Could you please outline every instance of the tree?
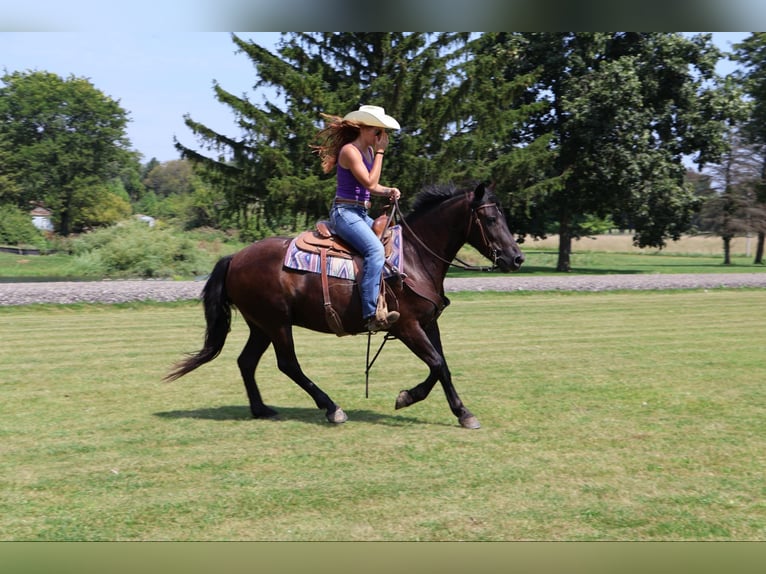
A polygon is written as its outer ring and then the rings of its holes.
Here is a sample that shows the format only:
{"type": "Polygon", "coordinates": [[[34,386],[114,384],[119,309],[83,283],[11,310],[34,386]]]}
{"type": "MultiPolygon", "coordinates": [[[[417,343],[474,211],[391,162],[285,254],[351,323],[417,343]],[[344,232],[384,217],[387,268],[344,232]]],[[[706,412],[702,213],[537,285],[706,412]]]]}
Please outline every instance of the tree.
{"type": "MultiPolygon", "coordinates": [[[[743,82],[745,91],[751,99],[752,106],[749,118],[744,124],[743,133],[746,140],[760,149],[762,157],[766,158],[766,33],[760,32],[755,32],[734,47],[733,59],[744,66],[744,70],[734,73],[735,78],[743,82]]],[[[761,167],[761,172],[755,187],[755,197],[760,208],[766,209],[766,160],[761,167]]],[[[761,228],[758,232],[758,239],[754,263],[763,263],[764,245],[766,237],[766,230],[761,228]]]]}
{"type": "Polygon", "coordinates": [[[713,69],[721,53],[712,45],[709,34],[691,38],[669,33],[528,33],[494,36],[518,56],[511,59],[489,41],[483,52],[494,50],[497,73],[503,77],[527,77],[532,80],[524,94],[515,100],[529,105],[545,103],[525,123],[507,148],[506,173],[513,176],[502,181],[498,189],[510,198],[516,219],[529,222],[526,229],[537,235],[544,229],[555,229],[559,235],[558,271],[570,271],[571,240],[582,235],[584,223],[593,217],[610,217],[617,225],[635,230],[634,240],[637,245],[662,247],[667,238],[677,239],[689,227],[697,201],[684,182],[683,156],[694,154],[699,166],[717,159],[725,147],[723,133],[732,95],[721,86],[713,69]]]}
{"type": "Polygon", "coordinates": [[[143,168],[140,162],[140,154],[137,152],[132,152],[126,160],[121,166],[117,174],[117,179],[130,202],[139,202],[147,192],[142,180],[143,168]]]}
{"type": "Polygon", "coordinates": [[[704,229],[721,237],[723,242],[724,265],[731,265],[730,245],[733,238],[739,235],[743,235],[750,231],[750,225],[747,208],[749,191],[748,183],[752,176],[744,160],[745,152],[740,146],[740,142],[732,129],[729,136],[730,140],[729,150],[722,156],[722,161],[711,169],[712,175],[711,180],[714,192],[704,203],[701,210],[701,224],[704,229]],[[715,186],[721,191],[715,193],[715,186]]]}
{"type": "Polygon", "coordinates": [[[164,163],[154,162],[154,167],[146,173],[143,182],[147,193],[134,205],[144,213],[154,216],[174,219],[183,227],[187,229],[203,226],[224,226],[227,222],[221,212],[224,200],[221,194],[205,183],[195,172],[191,162],[187,160],[172,160],[164,163]]]}
{"type": "Polygon", "coordinates": [[[83,230],[110,225],[129,217],[132,211],[131,206],[126,194],[119,181],[107,184],[94,178],[92,179],[78,179],[73,182],[74,191],[70,201],[70,207],[71,219],[78,229],[83,230]]]}
{"type": "Polygon", "coordinates": [[[145,188],[153,192],[159,197],[166,197],[170,195],[191,193],[193,189],[193,178],[195,177],[191,162],[184,160],[172,160],[164,163],[157,163],[154,168],[147,172],[143,180],[143,184],[145,188]]]}
{"type": "Polygon", "coordinates": [[[128,120],[128,113],[114,100],[95,88],[88,79],[71,76],[65,79],[47,71],[12,72],[3,76],[0,88],[0,139],[5,139],[12,147],[11,168],[18,173],[17,182],[21,189],[17,203],[22,209],[31,201],[42,201],[52,211],[60,233],[65,235],[87,223],[77,217],[93,207],[93,201],[112,200],[101,192],[111,179],[119,175],[120,167],[130,160],[129,144],[125,130],[128,120]]]}
{"type": "Polygon", "coordinates": [[[442,150],[454,115],[441,96],[453,88],[456,81],[453,66],[468,38],[468,34],[340,33],[289,33],[284,35],[276,54],[233,34],[232,39],[239,49],[253,61],[257,74],[256,88],[275,88],[280,99],[257,105],[214,84],[215,97],[234,111],[242,135],[236,137],[218,133],[187,116],[186,123],[210,155],[176,142],[183,157],[194,162],[207,181],[223,190],[229,210],[238,212],[239,224],[248,228],[254,219],[254,235],[267,232],[271,226],[293,225],[326,215],[334,193],[334,180],[322,172],[311,146],[322,123],[321,113],[342,115],[364,103],[381,105],[404,126],[390,144],[384,179],[395,183],[405,194],[405,202],[425,185],[448,178],[452,166],[434,161],[442,150]],[[302,221],[295,216],[300,213],[305,215],[302,221]]]}
{"type": "Polygon", "coordinates": [[[5,204],[14,205],[19,203],[19,197],[21,193],[21,189],[17,182],[18,176],[13,165],[13,156],[10,142],[5,138],[0,129],[0,206],[5,204]]]}
{"type": "Polygon", "coordinates": [[[729,150],[722,156],[722,161],[710,168],[712,194],[707,198],[702,207],[700,217],[703,230],[720,236],[723,241],[724,265],[731,265],[731,240],[737,237],[766,231],[766,205],[758,198],[763,176],[764,157],[759,151],[759,146],[751,146],[746,143],[738,130],[732,128],[729,133],[729,150]]]}

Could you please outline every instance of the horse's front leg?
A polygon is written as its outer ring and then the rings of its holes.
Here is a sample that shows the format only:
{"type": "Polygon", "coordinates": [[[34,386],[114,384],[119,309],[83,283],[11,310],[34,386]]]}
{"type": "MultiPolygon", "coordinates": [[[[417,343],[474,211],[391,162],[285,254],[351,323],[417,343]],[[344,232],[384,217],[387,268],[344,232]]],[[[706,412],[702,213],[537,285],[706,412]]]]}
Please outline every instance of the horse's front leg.
{"type": "Polygon", "coordinates": [[[426,328],[422,328],[419,324],[415,323],[402,328],[398,335],[404,344],[429,366],[429,375],[423,382],[409,390],[402,390],[397,397],[395,409],[403,408],[425,399],[429,394],[437,381],[441,381],[450,409],[464,428],[475,429],[481,428],[477,418],[467,409],[458,395],[453,385],[451,375],[445,359],[438,325],[435,320],[426,328]]]}

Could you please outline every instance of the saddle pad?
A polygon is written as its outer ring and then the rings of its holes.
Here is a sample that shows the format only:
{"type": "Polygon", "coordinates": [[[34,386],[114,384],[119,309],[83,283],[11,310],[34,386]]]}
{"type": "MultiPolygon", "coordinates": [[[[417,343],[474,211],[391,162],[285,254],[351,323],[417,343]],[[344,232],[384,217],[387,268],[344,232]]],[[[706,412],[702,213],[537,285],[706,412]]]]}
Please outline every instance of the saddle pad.
{"type": "MultiPolygon", "coordinates": [[[[320,255],[298,249],[294,238],[288,246],[284,260],[284,267],[301,271],[316,273],[320,273],[321,268],[320,255]]],[[[392,250],[383,271],[383,276],[386,277],[392,274],[391,269],[393,267],[402,273],[402,251],[401,247],[402,237],[400,224],[390,227],[392,250]]],[[[356,280],[356,273],[353,260],[334,257],[328,253],[327,260],[327,275],[350,280],[356,280]]]]}

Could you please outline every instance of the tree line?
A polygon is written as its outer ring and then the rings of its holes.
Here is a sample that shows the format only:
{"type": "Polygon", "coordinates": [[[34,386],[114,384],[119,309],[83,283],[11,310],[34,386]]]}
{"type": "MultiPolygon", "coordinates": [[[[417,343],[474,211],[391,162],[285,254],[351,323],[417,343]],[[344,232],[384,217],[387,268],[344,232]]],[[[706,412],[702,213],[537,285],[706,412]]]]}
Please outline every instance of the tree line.
{"type": "Polygon", "coordinates": [[[558,270],[569,271],[572,240],[606,227],[632,231],[636,245],[659,247],[691,230],[707,230],[728,237],[747,232],[758,234],[757,261],[762,257],[766,168],[766,33],[753,33],[729,55],[715,47],[710,34],[602,32],[489,33],[284,33],[274,52],[233,33],[230,41],[255,65],[255,87],[278,95],[256,103],[215,83],[212,96],[235,113],[231,133],[218,133],[189,115],[184,118],[193,142],[175,140],[181,161],[142,165],[123,137],[127,114],[85,80],[36,72],[5,74],[0,92],[0,204],[22,207],[39,200],[55,211],[58,231],[63,234],[100,224],[132,210],[176,219],[187,225],[238,229],[244,238],[255,239],[275,232],[299,230],[326,216],[334,193],[334,176],[323,174],[311,146],[325,114],[343,115],[363,104],[382,105],[403,127],[394,136],[385,160],[385,179],[403,190],[403,208],[423,187],[450,182],[460,185],[484,180],[493,184],[513,230],[521,236],[559,235],[558,270]],[[741,66],[726,78],[715,73],[716,64],[727,55],[741,66]],[[684,167],[691,160],[699,172],[684,167]]]}

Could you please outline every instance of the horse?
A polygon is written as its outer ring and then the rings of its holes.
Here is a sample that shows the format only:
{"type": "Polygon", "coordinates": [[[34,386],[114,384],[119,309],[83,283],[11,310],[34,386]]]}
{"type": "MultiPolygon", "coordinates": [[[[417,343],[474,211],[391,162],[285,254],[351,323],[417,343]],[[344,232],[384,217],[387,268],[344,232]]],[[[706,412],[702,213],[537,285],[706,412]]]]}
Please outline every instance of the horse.
{"type": "MultiPolygon", "coordinates": [[[[400,392],[395,403],[395,410],[407,407],[425,399],[438,381],[442,385],[449,407],[461,426],[470,429],[481,428],[478,419],[463,403],[455,389],[444,354],[437,320],[448,304],[443,285],[447,271],[463,245],[469,243],[503,272],[517,271],[524,261],[524,256],[507,225],[506,219],[494,193],[481,183],[474,190],[448,186],[423,190],[415,198],[410,212],[401,219],[403,271],[393,280],[383,281],[388,307],[400,311],[400,318],[388,328],[387,337],[397,338],[428,366],[428,377],[418,385],[400,392]]],[[[256,367],[267,348],[273,344],[279,369],[310,395],[319,409],[324,409],[327,421],[335,424],[344,423],[348,418],[345,412],[303,372],[295,354],[293,326],[329,334],[333,332],[325,312],[321,274],[285,269],[284,260],[291,237],[269,237],[252,243],[241,250],[218,260],[204,286],[201,294],[206,322],[203,348],[176,364],[164,379],[172,381],[215,359],[222,350],[231,327],[232,306],[237,309],[249,328],[249,337],[237,360],[253,418],[276,418],[279,413],[263,402],[255,377],[256,367]]],[[[327,281],[333,304],[347,334],[367,333],[362,319],[360,295],[355,280],[328,277],[327,281]]]]}

